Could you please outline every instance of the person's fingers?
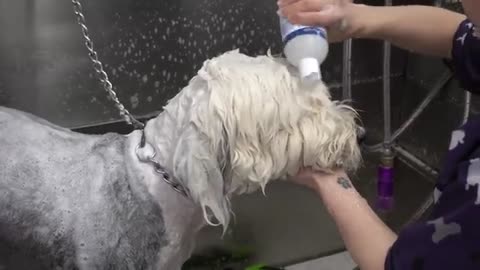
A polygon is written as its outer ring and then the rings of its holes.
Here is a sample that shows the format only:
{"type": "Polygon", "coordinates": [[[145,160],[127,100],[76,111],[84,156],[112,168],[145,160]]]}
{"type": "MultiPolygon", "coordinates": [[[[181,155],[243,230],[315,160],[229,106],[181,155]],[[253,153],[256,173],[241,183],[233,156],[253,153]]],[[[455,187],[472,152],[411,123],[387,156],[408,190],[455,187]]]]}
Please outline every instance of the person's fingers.
{"type": "Polygon", "coordinates": [[[301,0],[279,0],[277,3],[277,5],[281,8],[294,3],[296,2],[303,1],[301,0]]]}
{"type": "Polygon", "coordinates": [[[324,9],[316,12],[302,12],[290,14],[285,15],[290,22],[295,24],[308,25],[314,25],[323,26],[327,27],[336,23],[342,19],[343,15],[339,8],[337,6],[329,5],[324,9]]]}
{"type": "Polygon", "coordinates": [[[312,173],[312,172],[311,168],[301,168],[298,172],[296,176],[299,177],[304,177],[312,173]]]}
{"type": "Polygon", "coordinates": [[[279,12],[284,16],[291,22],[295,24],[329,26],[337,22],[343,18],[344,14],[343,5],[340,5],[338,1],[334,3],[330,0],[304,0],[300,1],[297,1],[279,9],[279,12]]]}
{"type": "Polygon", "coordinates": [[[307,12],[320,11],[323,7],[324,6],[330,3],[330,1],[328,0],[301,0],[299,1],[295,1],[282,7],[281,8],[282,11],[287,14],[293,14],[301,12],[307,12]]]}
{"type": "Polygon", "coordinates": [[[292,179],[294,182],[301,183],[312,180],[313,178],[313,171],[309,168],[301,168],[296,175],[292,177],[292,179]]]}
{"type": "Polygon", "coordinates": [[[298,185],[305,186],[309,188],[315,189],[316,185],[316,184],[313,178],[308,177],[304,177],[296,176],[292,178],[292,182],[298,185]]]}

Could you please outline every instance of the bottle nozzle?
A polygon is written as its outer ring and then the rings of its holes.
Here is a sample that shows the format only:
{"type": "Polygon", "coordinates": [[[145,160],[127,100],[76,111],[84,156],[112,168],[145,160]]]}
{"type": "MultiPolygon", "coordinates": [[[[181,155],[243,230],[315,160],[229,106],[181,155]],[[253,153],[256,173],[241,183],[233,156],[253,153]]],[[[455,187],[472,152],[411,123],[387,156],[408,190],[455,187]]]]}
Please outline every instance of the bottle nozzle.
{"type": "Polygon", "coordinates": [[[319,80],[321,79],[320,68],[318,60],[314,58],[303,58],[305,59],[301,59],[299,65],[299,69],[300,75],[302,79],[310,80],[314,81],[315,80],[319,80]]]}

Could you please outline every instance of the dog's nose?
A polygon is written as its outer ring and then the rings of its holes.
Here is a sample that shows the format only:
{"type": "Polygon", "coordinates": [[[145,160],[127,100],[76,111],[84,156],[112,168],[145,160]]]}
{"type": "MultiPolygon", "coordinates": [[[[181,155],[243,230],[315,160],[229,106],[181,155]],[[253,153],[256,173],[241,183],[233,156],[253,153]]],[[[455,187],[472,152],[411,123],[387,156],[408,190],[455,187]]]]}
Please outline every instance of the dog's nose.
{"type": "Polygon", "coordinates": [[[357,130],[357,140],[358,144],[362,144],[366,138],[366,132],[365,128],[361,127],[358,127],[357,130]]]}

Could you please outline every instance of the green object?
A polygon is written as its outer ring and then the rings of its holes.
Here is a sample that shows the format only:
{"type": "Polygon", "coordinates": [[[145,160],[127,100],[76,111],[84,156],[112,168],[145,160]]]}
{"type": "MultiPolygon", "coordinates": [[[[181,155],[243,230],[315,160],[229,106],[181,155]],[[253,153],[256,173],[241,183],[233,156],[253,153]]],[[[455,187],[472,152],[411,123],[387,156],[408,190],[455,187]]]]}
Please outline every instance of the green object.
{"type": "Polygon", "coordinates": [[[193,256],[183,265],[182,270],[257,270],[282,270],[284,269],[271,267],[263,264],[257,264],[248,266],[249,260],[253,254],[252,249],[247,246],[234,246],[229,248],[213,248],[205,252],[202,255],[198,254],[193,256]]]}
{"type": "Polygon", "coordinates": [[[259,265],[254,265],[246,268],[245,270],[282,270],[284,269],[271,267],[261,264],[257,264],[259,265]]]}
{"type": "Polygon", "coordinates": [[[258,264],[260,265],[255,265],[247,267],[245,270],[263,270],[265,266],[266,265],[258,264]]]}
{"type": "Polygon", "coordinates": [[[248,260],[252,253],[251,249],[248,247],[242,246],[238,246],[227,249],[221,248],[213,248],[203,254],[194,255],[183,265],[182,270],[237,270],[244,269],[247,264],[248,266],[248,260]]]}

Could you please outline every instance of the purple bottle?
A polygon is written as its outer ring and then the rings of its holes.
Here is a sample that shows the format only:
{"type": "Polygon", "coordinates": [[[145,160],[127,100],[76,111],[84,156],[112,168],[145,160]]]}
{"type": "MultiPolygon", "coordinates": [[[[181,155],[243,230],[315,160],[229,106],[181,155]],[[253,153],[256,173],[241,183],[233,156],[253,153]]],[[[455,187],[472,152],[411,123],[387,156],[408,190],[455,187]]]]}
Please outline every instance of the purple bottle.
{"type": "Polygon", "coordinates": [[[381,211],[388,211],[393,208],[394,200],[394,167],[393,169],[394,161],[394,157],[392,153],[389,149],[386,149],[382,155],[378,169],[377,180],[377,208],[381,211]]]}

